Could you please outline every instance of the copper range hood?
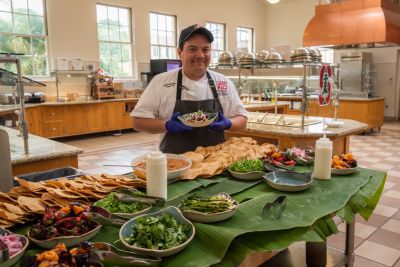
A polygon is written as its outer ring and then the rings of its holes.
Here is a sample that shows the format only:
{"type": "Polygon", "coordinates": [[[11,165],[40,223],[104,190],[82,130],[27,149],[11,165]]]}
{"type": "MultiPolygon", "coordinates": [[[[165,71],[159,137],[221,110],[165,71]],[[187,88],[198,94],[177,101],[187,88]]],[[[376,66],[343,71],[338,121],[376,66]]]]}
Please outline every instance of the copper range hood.
{"type": "Polygon", "coordinates": [[[315,15],[309,23],[303,35],[303,46],[323,46],[337,48],[366,47],[392,46],[400,44],[400,5],[394,3],[389,0],[349,0],[344,2],[315,6],[315,15]]]}

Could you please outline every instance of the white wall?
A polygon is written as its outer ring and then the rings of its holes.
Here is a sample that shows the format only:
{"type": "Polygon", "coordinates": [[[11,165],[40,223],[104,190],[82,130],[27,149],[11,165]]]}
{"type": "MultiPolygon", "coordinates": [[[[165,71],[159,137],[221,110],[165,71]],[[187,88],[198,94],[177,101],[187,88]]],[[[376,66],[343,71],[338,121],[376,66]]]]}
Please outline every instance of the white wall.
{"type": "Polygon", "coordinates": [[[267,49],[273,46],[282,45],[290,45],[292,49],[302,47],[303,35],[305,29],[308,23],[314,15],[315,11],[315,7],[319,2],[319,0],[295,0],[287,1],[274,5],[268,5],[265,9],[265,48],[267,49]]]}
{"type": "Polygon", "coordinates": [[[100,0],[47,0],[49,33],[50,55],[53,59],[60,57],[72,58],[76,57],[85,60],[98,60],[99,56],[96,17],[96,4],[99,3],[131,8],[132,12],[132,22],[135,64],[149,63],[150,57],[149,12],[158,12],[177,16],[178,36],[181,29],[193,24],[208,21],[226,23],[228,40],[227,45],[228,50],[236,49],[236,26],[254,27],[256,37],[255,44],[256,50],[260,50],[263,46],[265,38],[264,3],[260,0],[204,0],[200,2],[191,0],[100,0]]]}

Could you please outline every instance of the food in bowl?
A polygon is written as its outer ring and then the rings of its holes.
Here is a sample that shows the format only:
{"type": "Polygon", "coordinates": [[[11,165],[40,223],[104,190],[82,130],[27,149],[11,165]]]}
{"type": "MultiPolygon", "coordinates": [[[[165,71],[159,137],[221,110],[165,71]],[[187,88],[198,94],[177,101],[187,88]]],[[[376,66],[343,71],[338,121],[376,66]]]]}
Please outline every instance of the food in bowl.
{"type": "MultiPolygon", "coordinates": [[[[181,177],[184,173],[184,171],[185,171],[190,168],[192,164],[191,160],[183,156],[175,154],[172,154],[166,153],[167,161],[167,177],[169,180],[181,177]]],[[[134,173],[137,177],[142,179],[146,179],[146,156],[142,156],[141,158],[133,160],[132,165],[134,169],[134,173]]]]}
{"type": "Polygon", "coordinates": [[[344,169],[353,168],[357,167],[357,161],[356,161],[351,153],[346,153],[348,154],[334,155],[332,157],[332,162],[331,167],[334,169],[344,169]]]}
{"type": "Polygon", "coordinates": [[[132,234],[124,239],[128,244],[143,248],[161,250],[169,249],[177,246],[185,242],[188,238],[188,232],[190,229],[187,224],[179,223],[170,213],[165,213],[154,216],[142,217],[136,219],[136,223],[132,227],[132,234]]]}
{"type": "Polygon", "coordinates": [[[207,126],[213,122],[217,117],[218,113],[210,113],[201,111],[197,111],[179,116],[178,119],[184,124],[191,127],[203,127],[207,126]]]}
{"type": "Polygon", "coordinates": [[[182,212],[189,211],[195,211],[203,213],[218,213],[237,208],[237,203],[227,194],[219,194],[211,196],[203,196],[195,194],[187,197],[181,204],[179,207],[182,212]]]}
{"type": "Polygon", "coordinates": [[[28,236],[36,240],[46,240],[58,237],[65,236],[79,236],[87,233],[93,230],[100,225],[97,223],[91,220],[91,217],[87,211],[87,208],[81,207],[78,203],[74,203],[59,209],[50,208],[46,208],[45,212],[42,219],[29,230],[28,236]]]}
{"type": "Polygon", "coordinates": [[[256,160],[242,160],[234,162],[229,168],[232,171],[240,173],[244,173],[258,171],[264,171],[264,166],[263,161],[259,159],[254,159],[256,160]]]}
{"type": "MultiPolygon", "coordinates": [[[[167,159],[167,171],[173,171],[182,169],[188,166],[189,164],[189,162],[187,160],[174,158],[171,158],[167,159]]],[[[134,164],[135,167],[143,169],[146,169],[146,161],[144,160],[142,160],[134,164]]]]}
{"type": "Polygon", "coordinates": [[[133,201],[127,202],[121,201],[119,200],[115,197],[116,193],[112,192],[104,198],[99,200],[94,203],[95,206],[100,207],[111,213],[120,214],[137,214],[142,211],[149,208],[152,205],[145,203],[141,203],[133,201]]]}

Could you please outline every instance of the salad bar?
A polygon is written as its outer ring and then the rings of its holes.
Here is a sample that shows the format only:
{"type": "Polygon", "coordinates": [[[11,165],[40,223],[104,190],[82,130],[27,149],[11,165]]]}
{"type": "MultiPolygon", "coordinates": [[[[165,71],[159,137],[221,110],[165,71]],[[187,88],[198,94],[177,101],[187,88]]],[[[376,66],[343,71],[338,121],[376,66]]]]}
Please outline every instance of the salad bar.
{"type": "MultiPolygon", "coordinates": [[[[311,147],[295,147],[281,151],[273,145],[258,145],[250,138],[229,140],[217,146],[202,148],[179,156],[191,159],[190,167],[180,179],[168,185],[168,200],[147,196],[144,189],[145,181],[133,176],[84,175],[70,179],[62,178],[33,183],[22,179],[15,179],[20,184],[7,193],[0,193],[0,210],[3,232],[9,242],[0,241],[2,251],[1,266],[10,266],[18,261],[21,266],[206,266],[220,263],[230,266],[237,266],[249,253],[262,251],[277,252],[297,241],[320,242],[338,231],[331,215],[337,214],[350,224],[357,212],[368,219],[380,196],[386,177],[384,173],[355,167],[355,171],[344,176],[332,175],[332,179],[325,181],[314,180],[312,176],[314,153],[311,147]],[[198,167],[206,164],[210,158],[218,160],[212,174],[198,167]],[[231,149],[235,149],[235,153],[226,154],[231,149]]],[[[337,157],[344,158],[353,163],[357,160],[350,154],[332,156],[332,168],[339,164],[337,157]]]]}

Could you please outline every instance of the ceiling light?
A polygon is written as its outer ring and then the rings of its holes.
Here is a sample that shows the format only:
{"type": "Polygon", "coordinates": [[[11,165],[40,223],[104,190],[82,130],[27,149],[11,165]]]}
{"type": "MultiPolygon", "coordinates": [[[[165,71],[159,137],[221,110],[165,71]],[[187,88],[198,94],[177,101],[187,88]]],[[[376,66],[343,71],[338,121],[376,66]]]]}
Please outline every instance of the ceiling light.
{"type": "Polygon", "coordinates": [[[271,4],[275,4],[279,2],[281,0],[267,0],[267,2],[271,4]]]}

